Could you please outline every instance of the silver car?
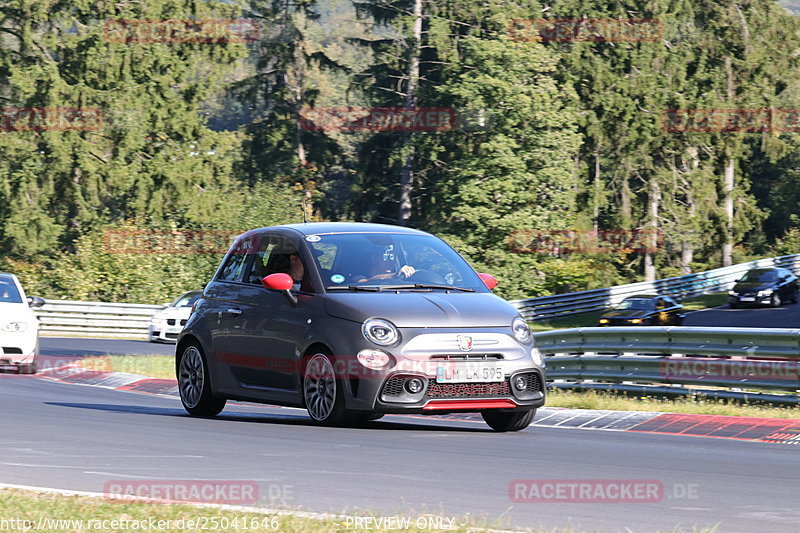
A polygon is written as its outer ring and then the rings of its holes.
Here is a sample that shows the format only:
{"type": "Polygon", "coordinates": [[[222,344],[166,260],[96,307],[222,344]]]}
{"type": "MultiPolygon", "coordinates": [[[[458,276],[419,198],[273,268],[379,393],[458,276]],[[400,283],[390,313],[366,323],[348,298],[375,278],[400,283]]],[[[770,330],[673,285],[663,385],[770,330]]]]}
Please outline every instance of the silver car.
{"type": "Polygon", "coordinates": [[[490,292],[497,282],[491,275],[476,273],[463,258],[441,239],[422,231],[386,225],[351,223],[310,223],[255,229],[237,238],[198,301],[176,344],[176,368],[181,400],[190,415],[216,416],[230,399],[306,408],[313,421],[330,426],[374,420],[388,413],[434,414],[480,412],[489,426],[498,431],[518,431],[528,426],[545,399],[545,368],[528,326],[515,307],[490,292]]]}

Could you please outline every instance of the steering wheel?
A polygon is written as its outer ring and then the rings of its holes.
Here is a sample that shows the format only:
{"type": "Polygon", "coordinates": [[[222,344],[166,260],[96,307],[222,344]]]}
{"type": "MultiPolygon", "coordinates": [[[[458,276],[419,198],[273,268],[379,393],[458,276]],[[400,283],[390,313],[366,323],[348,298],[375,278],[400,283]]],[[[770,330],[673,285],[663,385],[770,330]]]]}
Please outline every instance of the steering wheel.
{"type": "Polygon", "coordinates": [[[443,276],[433,271],[429,270],[417,270],[414,274],[408,278],[409,281],[413,281],[422,283],[445,284],[445,281],[443,276]]]}

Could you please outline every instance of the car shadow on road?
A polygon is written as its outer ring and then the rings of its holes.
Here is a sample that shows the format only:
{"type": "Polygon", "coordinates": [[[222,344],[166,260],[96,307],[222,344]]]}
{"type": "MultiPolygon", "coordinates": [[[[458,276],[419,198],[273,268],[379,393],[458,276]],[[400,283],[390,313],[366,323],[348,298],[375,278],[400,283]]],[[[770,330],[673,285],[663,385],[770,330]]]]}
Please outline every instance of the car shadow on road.
{"type": "MultiPolygon", "coordinates": [[[[73,403],[67,402],[42,402],[48,405],[131,414],[163,416],[192,419],[204,419],[222,422],[242,422],[266,424],[275,424],[291,426],[305,426],[326,429],[313,423],[309,418],[302,414],[294,415],[287,415],[258,413],[224,412],[214,417],[191,417],[183,409],[120,404],[73,403]]],[[[344,429],[406,431],[429,431],[475,433],[494,432],[489,428],[476,425],[478,427],[449,426],[434,424],[426,424],[426,421],[415,418],[413,422],[402,422],[394,420],[382,420],[367,422],[357,425],[329,429],[344,429]]]]}

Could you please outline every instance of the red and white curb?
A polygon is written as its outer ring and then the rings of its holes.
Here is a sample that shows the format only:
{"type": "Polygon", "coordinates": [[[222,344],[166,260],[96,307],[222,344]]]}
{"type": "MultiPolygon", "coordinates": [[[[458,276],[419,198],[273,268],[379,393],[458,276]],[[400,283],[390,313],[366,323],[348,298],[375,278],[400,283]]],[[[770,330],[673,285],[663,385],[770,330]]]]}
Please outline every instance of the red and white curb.
{"type": "MultiPolygon", "coordinates": [[[[786,444],[800,444],[800,420],[773,418],[765,418],[633,411],[613,411],[555,408],[544,407],[538,410],[532,426],[596,430],[653,433],[700,437],[709,437],[786,444]]],[[[67,383],[92,386],[124,391],[130,391],[169,397],[179,397],[176,380],[154,378],[128,373],[91,370],[81,367],[79,362],[72,362],[58,367],[44,370],[35,377],[67,383]]],[[[475,413],[437,415],[441,419],[479,421],[481,416],[475,413]]]]}

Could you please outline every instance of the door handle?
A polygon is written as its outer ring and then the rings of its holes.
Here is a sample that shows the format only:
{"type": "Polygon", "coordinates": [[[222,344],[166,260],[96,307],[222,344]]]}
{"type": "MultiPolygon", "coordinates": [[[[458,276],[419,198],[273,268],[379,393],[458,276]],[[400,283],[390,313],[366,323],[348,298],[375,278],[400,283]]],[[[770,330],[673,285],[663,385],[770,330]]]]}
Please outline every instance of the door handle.
{"type": "Polygon", "coordinates": [[[242,314],[242,309],[230,308],[228,310],[227,308],[227,313],[232,314],[230,315],[238,316],[242,314]]]}

